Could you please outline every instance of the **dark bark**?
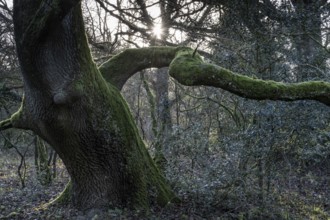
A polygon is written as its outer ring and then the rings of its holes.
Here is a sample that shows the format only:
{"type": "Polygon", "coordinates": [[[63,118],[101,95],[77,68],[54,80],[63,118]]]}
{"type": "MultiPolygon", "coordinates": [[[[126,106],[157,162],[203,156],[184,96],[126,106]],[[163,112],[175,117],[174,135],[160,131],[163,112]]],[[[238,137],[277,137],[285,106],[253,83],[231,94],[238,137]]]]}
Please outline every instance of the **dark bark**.
{"type": "Polygon", "coordinates": [[[161,204],[165,204],[175,197],[169,189],[150,157],[140,138],[127,106],[118,89],[106,82],[103,78],[92,60],[85,35],[80,5],[78,1],[26,1],[16,0],[14,4],[15,37],[17,44],[17,49],[25,84],[25,99],[17,116],[11,118],[11,122],[20,121],[14,126],[32,130],[53,146],[56,151],[63,161],[71,177],[72,183],[72,201],[78,208],[85,209],[99,207],[146,207],[155,200],[161,204]]]}

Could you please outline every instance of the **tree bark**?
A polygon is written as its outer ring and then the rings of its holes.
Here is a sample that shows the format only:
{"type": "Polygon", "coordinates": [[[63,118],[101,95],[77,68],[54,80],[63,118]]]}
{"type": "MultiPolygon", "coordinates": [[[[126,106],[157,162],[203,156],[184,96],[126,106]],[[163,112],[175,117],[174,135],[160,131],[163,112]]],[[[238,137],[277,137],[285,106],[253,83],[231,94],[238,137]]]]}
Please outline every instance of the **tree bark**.
{"type": "MultiPolygon", "coordinates": [[[[20,110],[11,120],[13,126],[32,130],[52,145],[63,161],[71,177],[72,183],[72,201],[78,208],[85,209],[101,207],[145,207],[154,202],[166,204],[175,198],[150,157],[139,135],[128,108],[118,89],[105,81],[92,60],[85,35],[80,5],[79,1],[26,1],[16,0],[14,4],[14,13],[15,35],[19,59],[25,84],[25,97],[20,110]]],[[[7,121],[4,126],[10,126],[7,121]]]]}

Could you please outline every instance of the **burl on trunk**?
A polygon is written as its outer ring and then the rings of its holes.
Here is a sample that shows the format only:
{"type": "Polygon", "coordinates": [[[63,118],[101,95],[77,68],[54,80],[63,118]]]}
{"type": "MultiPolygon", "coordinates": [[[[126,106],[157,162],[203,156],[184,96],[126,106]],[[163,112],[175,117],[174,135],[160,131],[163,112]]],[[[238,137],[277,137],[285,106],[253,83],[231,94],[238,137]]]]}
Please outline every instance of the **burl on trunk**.
{"type": "Polygon", "coordinates": [[[72,183],[72,201],[77,207],[84,209],[107,206],[118,207],[146,207],[154,201],[164,205],[175,198],[148,153],[139,135],[128,108],[118,89],[104,80],[92,59],[85,34],[80,2],[59,0],[52,1],[16,0],[14,4],[14,14],[15,36],[18,54],[25,85],[25,97],[19,112],[12,117],[20,120],[12,120],[15,127],[33,130],[53,147],[62,159],[71,177],[72,183]]]}

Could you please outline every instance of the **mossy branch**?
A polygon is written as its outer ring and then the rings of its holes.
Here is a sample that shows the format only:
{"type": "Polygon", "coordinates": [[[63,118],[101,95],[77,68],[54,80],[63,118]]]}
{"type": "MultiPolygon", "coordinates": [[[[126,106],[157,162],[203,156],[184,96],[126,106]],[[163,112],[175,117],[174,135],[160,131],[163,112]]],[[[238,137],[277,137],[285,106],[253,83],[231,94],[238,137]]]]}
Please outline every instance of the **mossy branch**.
{"type": "Polygon", "coordinates": [[[330,106],[330,83],[322,81],[313,81],[298,83],[285,83],[266,80],[255,79],[250,77],[235,73],[219,66],[204,62],[203,59],[190,48],[176,47],[147,47],[149,48],[128,49],[117,55],[101,65],[99,69],[105,79],[114,84],[120,90],[128,79],[137,72],[147,68],[157,68],[170,66],[170,75],[184,85],[189,86],[211,86],[223,89],[242,97],[259,100],[280,100],[284,101],[307,100],[315,100],[330,106]]]}
{"type": "Polygon", "coordinates": [[[45,208],[52,206],[61,205],[68,205],[71,201],[72,185],[72,181],[70,180],[67,184],[62,192],[55,198],[49,202],[44,205],[45,208]]]}
{"type": "Polygon", "coordinates": [[[174,58],[177,51],[178,51],[184,48],[180,47],[170,47],[160,46],[158,47],[139,48],[133,49],[127,49],[124,51],[113,57],[101,65],[99,69],[105,79],[110,82],[114,85],[119,89],[121,89],[127,80],[136,73],[147,68],[159,68],[168,66],[174,58]]]}
{"type": "Polygon", "coordinates": [[[4,120],[0,122],[0,131],[3,130],[5,130],[13,127],[12,122],[11,124],[11,119],[9,119],[11,118],[4,120]]]}
{"type": "Polygon", "coordinates": [[[130,77],[137,72],[147,68],[158,68],[168,66],[170,67],[170,75],[184,85],[189,86],[199,86],[201,85],[221,88],[239,96],[251,99],[260,100],[280,100],[284,101],[307,100],[315,100],[330,106],[330,83],[322,81],[313,81],[298,83],[285,83],[268,80],[264,80],[256,79],[236,73],[216,65],[204,62],[202,58],[192,49],[184,47],[147,47],[149,48],[128,49],[110,59],[100,66],[99,69],[105,79],[120,89],[130,77]]]}
{"type": "Polygon", "coordinates": [[[24,113],[23,108],[24,98],[21,106],[17,112],[12,115],[11,116],[11,117],[0,122],[0,131],[3,130],[9,129],[10,128],[29,129],[30,129],[30,125],[24,113]]]}
{"type": "Polygon", "coordinates": [[[200,56],[193,56],[193,50],[187,50],[178,52],[175,58],[170,65],[169,74],[183,85],[190,86],[199,86],[201,85],[221,88],[242,97],[258,100],[280,100],[284,101],[307,100],[316,100],[330,106],[330,83],[322,81],[313,81],[298,83],[285,83],[266,80],[255,79],[250,77],[235,73],[229,70],[213,64],[205,63],[200,56]]]}

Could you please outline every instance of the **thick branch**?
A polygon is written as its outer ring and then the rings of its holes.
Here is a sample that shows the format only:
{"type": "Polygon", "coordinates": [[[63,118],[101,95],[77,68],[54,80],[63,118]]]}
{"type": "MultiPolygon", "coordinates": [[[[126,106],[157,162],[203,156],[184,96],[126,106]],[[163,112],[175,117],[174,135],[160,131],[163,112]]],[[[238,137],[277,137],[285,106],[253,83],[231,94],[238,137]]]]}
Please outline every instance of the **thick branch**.
{"type": "Polygon", "coordinates": [[[192,50],[179,51],[172,63],[171,63],[169,71],[170,75],[184,85],[191,86],[205,85],[206,86],[218,87],[245,98],[260,100],[280,100],[284,101],[307,100],[316,100],[330,106],[330,83],[321,81],[314,81],[299,83],[294,83],[290,84],[266,80],[255,79],[250,77],[238,74],[224,68],[212,64],[206,63],[198,55],[194,56],[192,50]]]}
{"type": "Polygon", "coordinates": [[[150,48],[128,49],[110,59],[110,60],[101,65],[99,69],[105,79],[113,84],[120,90],[128,79],[137,72],[147,68],[157,68],[170,66],[170,75],[184,85],[191,86],[196,86],[200,85],[218,87],[245,98],[259,100],[280,100],[284,101],[307,100],[315,100],[330,106],[330,83],[321,81],[312,81],[300,83],[291,83],[291,84],[266,80],[255,79],[250,77],[238,74],[216,65],[205,63],[199,55],[194,53],[193,49],[181,47],[148,47],[150,48]]]}
{"type": "Polygon", "coordinates": [[[177,51],[183,48],[178,47],[147,47],[149,48],[128,49],[120,53],[104,63],[99,67],[99,69],[105,79],[115,85],[119,89],[123,88],[122,87],[129,78],[137,72],[147,68],[159,68],[163,67],[168,66],[174,58],[177,51]]]}

